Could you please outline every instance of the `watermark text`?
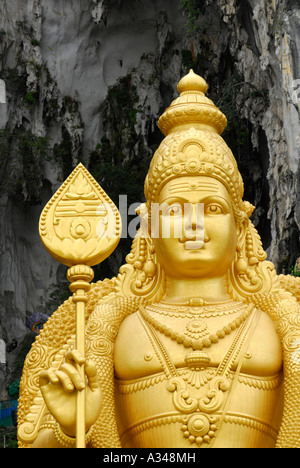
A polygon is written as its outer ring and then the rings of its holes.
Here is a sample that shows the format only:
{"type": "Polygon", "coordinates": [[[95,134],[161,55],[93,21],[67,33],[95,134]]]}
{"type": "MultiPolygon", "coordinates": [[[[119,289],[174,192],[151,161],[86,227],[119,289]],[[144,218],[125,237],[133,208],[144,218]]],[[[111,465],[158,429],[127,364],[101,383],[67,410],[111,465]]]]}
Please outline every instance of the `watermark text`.
{"type": "Polygon", "coordinates": [[[6,104],[6,86],[4,80],[0,79],[0,104],[6,104]]]}
{"type": "MultiPolygon", "coordinates": [[[[204,243],[204,203],[182,203],[178,202],[168,203],[152,203],[149,212],[146,204],[135,203],[127,207],[127,195],[119,195],[119,210],[122,220],[122,229],[121,238],[125,238],[129,237],[134,238],[140,228],[144,235],[153,238],[176,238],[185,244],[185,249],[190,249],[201,248],[204,243]],[[128,223],[129,216],[131,218],[128,223]]],[[[113,238],[117,236],[116,208],[108,203],[102,203],[98,205],[97,214],[100,218],[97,227],[97,234],[99,238],[113,238]]]]}

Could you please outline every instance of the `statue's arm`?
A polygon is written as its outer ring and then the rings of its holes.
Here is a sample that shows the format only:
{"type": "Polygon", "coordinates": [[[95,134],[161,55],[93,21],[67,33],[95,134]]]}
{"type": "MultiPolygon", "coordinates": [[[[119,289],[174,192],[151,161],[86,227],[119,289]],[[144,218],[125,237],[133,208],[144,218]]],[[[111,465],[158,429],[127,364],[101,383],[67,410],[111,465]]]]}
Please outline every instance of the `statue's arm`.
{"type": "Polygon", "coordinates": [[[300,448],[300,307],[299,296],[295,296],[291,291],[294,284],[287,279],[287,287],[276,293],[267,295],[255,296],[255,300],[259,299],[256,305],[270,314],[273,320],[282,345],[284,384],[284,400],[283,415],[280,429],[276,445],[277,448],[300,448]]]}
{"type": "Polygon", "coordinates": [[[300,448],[300,304],[293,298],[285,300],[278,307],[278,316],[277,327],[282,344],[284,367],[284,401],[283,416],[277,443],[277,448],[300,448]]]}
{"type": "MultiPolygon", "coordinates": [[[[40,373],[52,366],[56,372],[65,361],[66,353],[74,348],[75,344],[72,333],[73,329],[74,311],[71,302],[67,301],[64,306],[52,315],[46,324],[26,359],[22,377],[18,415],[18,438],[20,447],[57,447],[57,438],[54,425],[51,425],[45,413],[53,414],[53,407],[55,399],[50,395],[50,402],[51,412],[45,402],[45,397],[39,384],[40,373]],[[60,331],[68,329],[64,340],[58,335],[60,331]]],[[[93,425],[91,432],[87,432],[89,446],[100,448],[121,447],[116,419],[114,395],[114,342],[120,324],[123,318],[137,310],[139,300],[120,297],[106,298],[95,307],[96,298],[88,303],[92,310],[86,326],[86,338],[89,345],[86,351],[86,359],[94,361],[101,391],[103,404],[101,414],[93,425]]],[[[59,417],[54,415],[52,420],[55,424],[59,417]]],[[[47,379],[51,377],[46,375],[45,384],[47,389],[47,379]]],[[[62,425],[67,424],[59,419],[62,425]]]]}

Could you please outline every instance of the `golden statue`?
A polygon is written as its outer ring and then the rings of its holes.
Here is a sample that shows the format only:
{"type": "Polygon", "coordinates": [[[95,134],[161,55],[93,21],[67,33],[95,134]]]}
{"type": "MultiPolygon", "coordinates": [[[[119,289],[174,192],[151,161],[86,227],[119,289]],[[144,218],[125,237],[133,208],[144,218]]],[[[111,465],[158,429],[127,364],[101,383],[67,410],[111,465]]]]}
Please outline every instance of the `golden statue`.
{"type": "Polygon", "coordinates": [[[145,183],[146,203],[139,207],[141,226],[132,242],[132,249],[117,277],[93,284],[92,266],[109,255],[116,246],[120,227],[119,215],[115,207],[97,212],[97,203],[110,200],[82,165],[78,166],[48,204],[41,216],[40,233],[46,248],[60,261],[70,266],[68,274],[74,294],[51,316],[33,345],[25,361],[19,402],[18,429],[20,447],[163,448],[267,448],[300,447],[300,297],[298,280],[289,276],[278,276],[272,263],[267,261],[259,236],[250,219],[254,207],[243,199],[243,182],[233,155],[221,136],[227,122],[220,110],[205,95],[208,84],[191,70],[178,84],[179,96],[159,119],[159,126],[165,137],[152,159],[145,183]],[[111,219],[116,219],[114,234],[107,235],[111,219]],[[102,218],[102,238],[95,226],[102,218]]]}

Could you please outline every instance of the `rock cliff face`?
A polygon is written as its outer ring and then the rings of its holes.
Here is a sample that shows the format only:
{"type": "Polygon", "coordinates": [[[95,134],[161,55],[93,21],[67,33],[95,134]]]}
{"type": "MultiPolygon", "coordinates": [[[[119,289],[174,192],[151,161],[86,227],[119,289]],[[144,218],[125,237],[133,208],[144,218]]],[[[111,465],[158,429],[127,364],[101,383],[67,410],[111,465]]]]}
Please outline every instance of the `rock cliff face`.
{"type": "MultiPolygon", "coordinates": [[[[51,314],[67,292],[64,268],[52,260],[41,245],[38,234],[38,219],[43,206],[79,161],[83,162],[117,204],[119,194],[127,195],[129,204],[143,200],[143,182],[151,156],[163,137],[155,125],[161,113],[177,95],[176,86],[181,76],[192,68],[206,79],[209,85],[208,96],[227,114],[229,125],[223,136],[233,150],[245,181],[246,191],[245,197],[257,207],[253,219],[261,235],[270,260],[274,262],[279,272],[287,273],[300,255],[299,236],[300,221],[299,194],[300,129],[299,118],[300,86],[300,9],[298,0],[110,0],[2,0],[0,7],[0,79],[6,83],[6,104],[0,104],[0,175],[1,187],[0,210],[2,222],[0,237],[0,332],[2,355],[0,362],[0,398],[7,398],[7,386],[19,375],[26,350],[34,335],[26,325],[34,313],[51,314]],[[5,360],[3,356],[3,340],[5,344],[5,360]]],[[[130,240],[123,238],[117,251],[95,274],[101,278],[115,274],[129,248],[130,240]]]]}

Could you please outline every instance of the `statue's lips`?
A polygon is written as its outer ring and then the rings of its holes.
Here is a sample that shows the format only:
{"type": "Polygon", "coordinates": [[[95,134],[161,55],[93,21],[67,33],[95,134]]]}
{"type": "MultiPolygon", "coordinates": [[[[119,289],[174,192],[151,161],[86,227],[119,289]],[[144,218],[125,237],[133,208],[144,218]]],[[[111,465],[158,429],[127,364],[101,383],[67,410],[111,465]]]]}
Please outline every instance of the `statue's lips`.
{"type": "Polygon", "coordinates": [[[192,241],[188,241],[184,242],[185,248],[187,250],[197,250],[202,248],[204,244],[204,240],[194,240],[192,241]]]}
{"type": "Polygon", "coordinates": [[[198,250],[202,248],[206,242],[208,242],[210,239],[202,233],[201,234],[191,235],[186,235],[179,239],[179,242],[184,244],[186,250],[198,250]]]}

